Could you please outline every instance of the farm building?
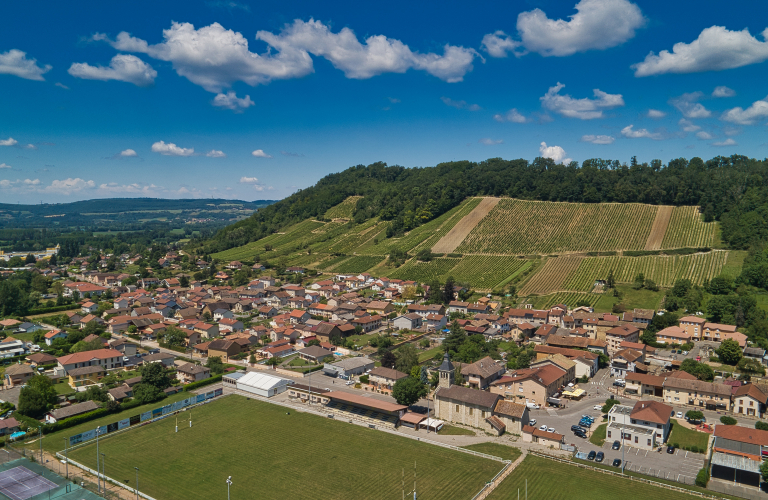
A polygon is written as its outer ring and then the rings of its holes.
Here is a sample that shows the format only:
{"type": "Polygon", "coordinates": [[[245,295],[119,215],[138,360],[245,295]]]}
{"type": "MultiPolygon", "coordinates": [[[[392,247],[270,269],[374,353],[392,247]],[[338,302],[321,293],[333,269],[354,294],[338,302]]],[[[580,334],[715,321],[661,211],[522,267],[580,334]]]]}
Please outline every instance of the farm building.
{"type": "Polygon", "coordinates": [[[292,383],[290,380],[259,372],[248,372],[236,379],[235,387],[239,390],[255,394],[264,397],[270,397],[285,391],[288,385],[292,383]]]}

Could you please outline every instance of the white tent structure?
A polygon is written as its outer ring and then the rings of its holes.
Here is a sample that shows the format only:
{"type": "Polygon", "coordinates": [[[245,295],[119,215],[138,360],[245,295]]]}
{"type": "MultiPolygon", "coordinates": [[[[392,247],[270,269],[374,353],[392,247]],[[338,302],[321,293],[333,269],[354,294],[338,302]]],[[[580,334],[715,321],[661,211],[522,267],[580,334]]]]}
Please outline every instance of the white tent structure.
{"type": "Polygon", "coordinates": [[[285,391],[287,386],[294,383],[290,380],[259,372],[253,371],[246,374],[236,380],[236,388],[239,390],[252,393],[264,397],[270,397],[285,391]]]}

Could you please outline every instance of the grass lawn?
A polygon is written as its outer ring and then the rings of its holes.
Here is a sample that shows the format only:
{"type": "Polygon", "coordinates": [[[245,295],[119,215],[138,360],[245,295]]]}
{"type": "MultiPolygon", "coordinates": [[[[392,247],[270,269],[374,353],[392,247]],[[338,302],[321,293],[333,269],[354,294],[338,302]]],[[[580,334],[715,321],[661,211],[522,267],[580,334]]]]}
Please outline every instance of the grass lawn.
{"type": "Polygon", "coordinates": [[[459,435],[476,436],[475,432],[471,430],[459,427],[448,425],[444,425],[439,432],[440,435],[459,435]]]}
{"type": "Polygon", "coordinates": [[[378,337],[378,334],[366,334],[362,335],[352,335],[346,338],[350,340],[355,343],[356,346],[367,346],[370,339],[378,337]]]}
{"type": "Polygon", "coordinates": [[[307,366],[313,364],[297,356],[288,363],[291,366],[307,366]]]}
{"type": "Polygon", "coordinates": [[[32,342],[34,341],[34,337],[37,332],[18,333],[8,332],[8,335],[18,340],[20,340],[26,342],[32,342]]]}
{"type": "Polygon", "coordinates": [[[688,448],[695,446],[700,450],[705,451],[708,443],[709,434],[689,429],[680,424],[677,419],[672,419],[672,427],[667,442],[670,444],[677,445],[681,448],[688,448]]]}
{"type": "Polygon", "coordinates": [[[503,459],[514,461],[522,454],[521,449],[497,443],[488,442],[486,443],[479,443],[466,446],[463,446],[463,448],[490,455],[499,457],[503,459]]]}
{"type": "Polygon", "coordinates": [[[589,438],[589,441],[593,444],[597,446],[602,446],[606,439],[606,435],[607,423],[603,423],[596,428],[589,438]]]}
{"type": "MultiPolygon", "coordinates": [[[[632,310],[633,308],[658,309],[660,302],[664,295],[665,291],[653,292],[645,289],[635,290],[631,285],[624,284],[615,286],[623,295],[621,302],[626,305],[627,310],[632,310]]],[[[619,302],[618,298],[613,296],[612,290],[607,290],[598,301],[594,307],[595,312],[611,312],[613,305],[619,302]]]]}
{"type": "Polygon", "coordinates": [[[60,382],[56,384],[54,384],[54,388],[56,389],[57,394],[62,395],[66,395],[75,393],[75,390],[71,388],[67,382],[60,382]]]}
{"type": "Polygon", "coordinates": [[[663,498],[667,500],[688,500],[695,497],[687,494],[664,489],[651,485],[635,482],[594,471],[582,469],[555,461],[531,455],[526,458],[487,498],[500,500],[516,498],[519,488],[520,498],[524,498],[527,483],[528,498],[535,500],[590,500],[606,498],[620,498],[624,500],[645,500],[651,498],[663,498]]]}
{"type": "MultiPolygon", "coordinates": [[[[56,452],[64,449],[64,438],[94,429],[99,426],[104,426],[125,418],[167,405],[170,403],[190,397],[190,393],[186,392],[182,392],[167,397],[161,401],[154,403],[137,407],[132,410],[110,415],[75,426],[67,429],[44,435],[43,440],[43,448],[49,452],[56,452]]],[[[28,447],[35,450],[39,449],[39,444],[35,438],[32,443],[27,446],[26,443],[19,443],[19,445],[28,447]]]]}
{"type": "Polygon", "coordinates": [[[419,353],[418,358],[418,362],[421,363],[430,360],[434,358],[436,354],[445,352],[443,346],[436,346],[438,347],[431,348],[425,351],[419,353]]]}
{"type": "MultiPolygon", "coordinates": [[[[408,482],[412,481],[414,461],[417,465],[418,491],[423,498],[458,499],[470,498],[502,468],[500,463],[378,431],[305,413],[287,412],[285,407],[232,395],[194,410],[193,429],[185,428],[178,433],[174,432],[175,421],[171,418],[101,440],[99,450],[105,454],[107,475],[121,481],[134,478],[134,466],[140,466],[140,489],[153,497],[170,500],[194,498],[218,498],[224,490],[227,476],[232,476],[231,494],[234,498],[295,499],[346,498],[391,499],[401,497],[403,470],[408,482]]],[[[95,467],[95,443],[69,452],[70,459],[95,467]]]]}

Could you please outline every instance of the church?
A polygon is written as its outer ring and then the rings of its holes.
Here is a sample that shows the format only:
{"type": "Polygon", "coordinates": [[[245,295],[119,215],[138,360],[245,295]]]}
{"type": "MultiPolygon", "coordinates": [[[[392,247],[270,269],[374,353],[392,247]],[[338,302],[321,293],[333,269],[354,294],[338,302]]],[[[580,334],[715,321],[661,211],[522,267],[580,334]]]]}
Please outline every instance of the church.
{"type": "Polygon", "coordinates": [[[448,353],[445,353],[442,364],[438,369],[439,375],[438,387],[434,395],[435,409],[436,418],[452,423],[459,424],[479,429],[499,436],[505,432],[520,433],[523,425],[528,425],[528,412],[526,406],[504,400],[501,395],[476,389],[472,389],[454,384],[455,376],[455,367],[451,362],[448,353]]]}

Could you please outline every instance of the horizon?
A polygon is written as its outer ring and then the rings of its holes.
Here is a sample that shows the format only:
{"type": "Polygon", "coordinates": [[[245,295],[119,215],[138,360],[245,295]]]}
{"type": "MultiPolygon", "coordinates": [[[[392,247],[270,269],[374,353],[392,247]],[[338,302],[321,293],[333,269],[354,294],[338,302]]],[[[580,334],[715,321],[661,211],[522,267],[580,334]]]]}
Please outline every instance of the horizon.
{"type": "Polygon", "coordinates": [[[5,203],[37,204],[116,198],[279,200],[349,167],[378,161],[415,169],[451,161],[548,157],[559,163],[600,158],[628,163],[633,155],[642,163],[663,159],[741,155],[758,159],[768,156],[765,134],[768,103],[759,68],[768,57],[767,3],[736,10],[712,0],[699,4],[694,16],[687,5],[657,1],[587,0],[564,2],[540,0],[470,9],[455,0],[436,9],[397,3],[377,14],[349,2],[321,4],[306,1],[288,5],[214,1],[154,4],[146,1],[118,4],[87,2],[77,14],[60,4],[45,4],[44,15],[30,3],[6,6],[5,27],[0,34],[0,86],[5,114],[0,126],[0,195],[5,203]]]}

